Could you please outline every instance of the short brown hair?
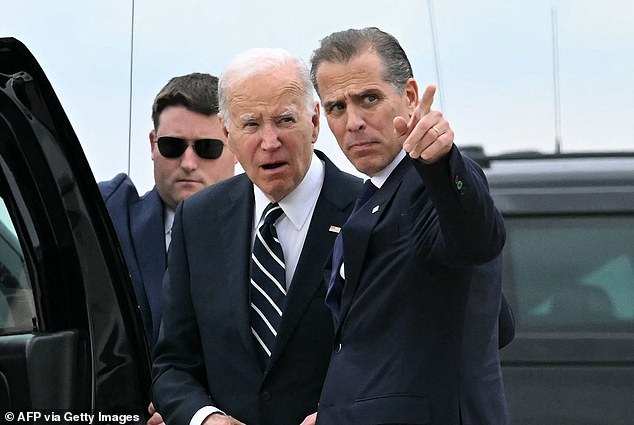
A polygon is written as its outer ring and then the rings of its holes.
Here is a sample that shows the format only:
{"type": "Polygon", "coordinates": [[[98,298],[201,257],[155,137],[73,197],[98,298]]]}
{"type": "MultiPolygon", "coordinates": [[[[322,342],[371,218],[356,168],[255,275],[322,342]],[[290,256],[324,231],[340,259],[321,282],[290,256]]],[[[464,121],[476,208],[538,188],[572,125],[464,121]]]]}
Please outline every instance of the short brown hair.
{"type": "Polygon", "coordinates": [[[181,106],[194,112],[209,116],[218,114],[218,78],[209,74],[199,73],[192,73],[187,75],[174,77],[161,89],[155,98],[152,107],[152,119],[155,131],[159,125],[160,115],[165,108],[169,106],[181,106]]]}

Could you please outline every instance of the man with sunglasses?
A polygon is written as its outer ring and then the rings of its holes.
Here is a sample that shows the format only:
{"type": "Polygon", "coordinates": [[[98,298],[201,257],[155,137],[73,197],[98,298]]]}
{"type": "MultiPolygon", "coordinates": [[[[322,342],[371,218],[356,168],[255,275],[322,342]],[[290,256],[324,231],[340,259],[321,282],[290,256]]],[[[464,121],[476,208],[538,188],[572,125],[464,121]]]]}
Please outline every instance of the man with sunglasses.
{"type": "Polygon", "coordinates": [[[158,336],[161,313],[162,278],[166,267],[166,251],[171,239],[171,229],[175,210],[178,203],[194,193],[210,185],[234,175],[235,157],[225,146],[225,139],[218,115],[217,77],[199,72],[172,78],[159,92],[152,105],[152,118],[154,127],[149,134],[151,157],[153,161],[155,188],[140,197],[130,178],[124,174],[119,174],[109,181],[98,184],[112,220],[127,264],[142,317],[149,346],[151,352],[158,336]]]}
{"type": "Polygon", "coordinates": [[[341,227],[350,213],[361,187],[361,180],[338,170],[327,157],[313,148],[319,134],[320,110],[314,98],[307,68],[300,60],[280,49],[254,49],[246,52],[234,59],[223,72],[219,84],[220,109],[228,143],[246,172],[198,193],[181,203],[177,210],[165,284],[165,302],[161,330],[155,351],[153,390],[154,399],[167,424],[298,425],[316,409],[332,346],[333,326],[324,301],[326,290],[323,267],[341,227]]]}

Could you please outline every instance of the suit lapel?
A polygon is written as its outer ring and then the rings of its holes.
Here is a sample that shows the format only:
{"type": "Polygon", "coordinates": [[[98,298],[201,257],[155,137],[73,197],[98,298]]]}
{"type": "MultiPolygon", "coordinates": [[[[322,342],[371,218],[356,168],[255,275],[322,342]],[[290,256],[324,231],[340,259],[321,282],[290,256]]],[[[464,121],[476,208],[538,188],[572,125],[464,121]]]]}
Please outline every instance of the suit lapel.
{"type": "Polygon", "coordinates": [[[143,283],[144,291],[150,305],[152,312],[158,311],[162,287],[162,280],[166,265],[165,240],[163,217],[163,205],[157,192],[155,188],[130,206],[130,225],[137,266],[143,283]]]}
{"type": "Polygon", "coordinates": [[[345,282],[342,294],[340,313],[340,320],[336,327],[337,333],[344,322],[357,289],[370,237],[375,226],[387,211],[391,200],[396,194],[405,173],[411,166],[411,160],[406,157],[398,165],[381,188],[360,208],[353,213],[342,230],[343,234],[345,282]]]}
{"type": "MultiPolygon", "coordinates": [[[[319,288],[323,286],[323,268],[326,256],[321,253],[329,253],[336,237],[336,233],[330,232],[328,227],[340,221],[336,220],[344,214],[320,198],[316,205],[311,221],[309,229],[287,297],[286,307],[271,359],[271,364],[273,364],[283,349],[293,331],[304,314],[319,288]]],[[[345,221],[344,217],[341,222],[345,221]]]]}
{"type": "Polygon", "coordinates": [[[318,156],[325,164],[325,172],[324,183],[313,213],[309,228],[287,298],[286,307],[269,365],[273,365],[283,350],[290,337],[319,291],[325,295],[324,270],[324,264],[331,252],[337,233],[330,230],[331,226],[341,227],[346,220],[357,195],[342,185],[341,172],[322,154],[317,151],[318,156]]]}
{"type": "MultiPolygon", "coordinates": [[[[227,301],[232,303],[235,316],[227,319],[234,323],[246,348],[253,356],[253,363],[257,364],[253,338],[250,329],[250,261],[254,203],[252,184],[244,174],[244,178],[236,182],[233,189],[229,194],[231,201],[223,206],[213,206],[221,209],[218,216],[220,225],[224,227],[225,231],[220,232],[222,251],[227,257],[231,266],[226,270],[209,270],[210,275],[229,283],[226,287],[228,292],[227,301]],[[224,276],[216,276],[220,272],[224,276]]],[[[217,241],[210,241],[212,245],[217,241]]]]}

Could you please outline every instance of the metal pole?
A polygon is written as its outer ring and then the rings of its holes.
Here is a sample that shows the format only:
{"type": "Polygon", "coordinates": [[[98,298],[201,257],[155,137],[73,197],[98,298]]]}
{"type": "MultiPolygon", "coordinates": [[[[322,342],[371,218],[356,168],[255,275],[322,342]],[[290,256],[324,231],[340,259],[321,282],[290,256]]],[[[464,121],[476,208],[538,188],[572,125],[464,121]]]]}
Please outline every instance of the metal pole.
{"type": "Polygon", "coordinates": [[[133,82],[133,69],[134,47],[134,30],[135,8],[135,0],[132,0],[131,28],[130,57],[130,63],[129,86],[129,114],[128,137],[127,168],[127,174],[130,175],[131,169],[131,142],[132,122],[131,124],[132,116],[132,104],[133,82]]]}
{"type": "Polygon", "coordinates": [[[554,95],[555,144],[555,153],[557,154],[561,153],[561,143],[562,145],[561,128],[560,101],[559,74],[559,59],[558,36],[557,10],[553,7],[551,10],[552,32],[553,52],[553,73],[554,95]]]}
{"type": "Polygon", "coordinates": [[[432,0],[427,0],[428,7],[433,49],[436,74],[437,82],[437,96],[439,99],[441,110],[446,118],[447,114],[448,116],[446,107],[444,101],[444,92],[440,62],[438,43],[436,28],[435,23],[435,17],[433,7],[432,0]]]}

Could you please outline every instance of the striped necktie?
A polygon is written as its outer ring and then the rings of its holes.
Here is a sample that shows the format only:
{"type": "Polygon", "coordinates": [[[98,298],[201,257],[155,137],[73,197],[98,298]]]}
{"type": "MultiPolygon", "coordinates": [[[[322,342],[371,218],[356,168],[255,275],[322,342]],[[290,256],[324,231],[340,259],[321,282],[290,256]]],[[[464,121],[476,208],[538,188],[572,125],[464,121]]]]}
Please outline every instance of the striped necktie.
{"type": "Polygon", "coordinates": [[[270,203],[263,212],[264,219],[262,225],[258,228],[254,242],[251,260],[251,330],[256,342],[256,350],[264,371],[268,365],[284,310],[286,295],[286,273],[283,253],[274,224],[283,212],[280,206],[276,203],[270,203]]]}

